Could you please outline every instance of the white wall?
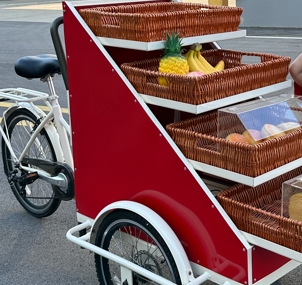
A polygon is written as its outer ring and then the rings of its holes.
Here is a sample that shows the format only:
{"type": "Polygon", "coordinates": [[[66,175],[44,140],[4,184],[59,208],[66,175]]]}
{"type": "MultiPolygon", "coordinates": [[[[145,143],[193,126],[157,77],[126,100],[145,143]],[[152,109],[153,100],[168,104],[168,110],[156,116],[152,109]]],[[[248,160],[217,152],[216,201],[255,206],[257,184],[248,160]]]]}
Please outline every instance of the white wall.
{"type": "MultiPolygon", "coordinates": [[[[240,27],[260,27],[293,28],[302,28],[302,0],[236,0],[236,7],[243,7],[243,20],[240,27]]],[[[302,30],[301,33],[302,36],[302,30]]]]}

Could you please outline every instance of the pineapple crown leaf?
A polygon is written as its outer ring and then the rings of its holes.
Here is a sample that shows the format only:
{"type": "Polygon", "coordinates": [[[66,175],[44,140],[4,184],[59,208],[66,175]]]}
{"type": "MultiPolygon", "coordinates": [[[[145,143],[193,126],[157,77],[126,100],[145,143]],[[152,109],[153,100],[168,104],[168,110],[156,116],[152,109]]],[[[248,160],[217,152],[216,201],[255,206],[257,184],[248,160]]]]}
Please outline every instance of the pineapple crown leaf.
{"type": "Polygon", "coordinates": [[[183,50],[182,49],[182,39],[179,38],[180,33],[179,32],[175,33],[174,31],[171,32],[171,36],[166,30],[166,40],[164,44],[165,48],[164,55],[173,54],[181,54],[183,50]]]}

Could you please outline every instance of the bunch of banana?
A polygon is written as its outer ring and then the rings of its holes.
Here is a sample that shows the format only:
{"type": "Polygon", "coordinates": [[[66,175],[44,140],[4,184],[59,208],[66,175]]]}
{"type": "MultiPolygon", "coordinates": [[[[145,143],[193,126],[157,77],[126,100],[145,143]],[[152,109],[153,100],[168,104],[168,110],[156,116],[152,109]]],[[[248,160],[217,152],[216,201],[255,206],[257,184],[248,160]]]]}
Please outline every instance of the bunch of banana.
{"type": "Polygon", "coordinates": [[[224,61],[220,60],[214,68],[201,54],[200,51],[202,47],[199,43],[196,43],[191,46],[188,52],[184,55],[186,58],[188,62],[189,66],[189,70],[190,72],[195,71],[204,72],[202,73],[208,74],[219,71],[224,70],[224,61]]]}

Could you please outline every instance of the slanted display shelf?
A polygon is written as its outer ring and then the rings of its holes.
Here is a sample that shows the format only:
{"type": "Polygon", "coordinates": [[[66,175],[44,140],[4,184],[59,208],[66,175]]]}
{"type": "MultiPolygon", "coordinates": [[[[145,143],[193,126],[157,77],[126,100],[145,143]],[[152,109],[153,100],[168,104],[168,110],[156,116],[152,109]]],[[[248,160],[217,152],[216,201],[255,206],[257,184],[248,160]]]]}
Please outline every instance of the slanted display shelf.
{"type": "Polygon", "coordinates": [[[223,178],[236,182],[246,185],[254,187],[262,184],[279,176],[283,174],[299,167],[302,165],[302,158],[298,158],[300,159],[295,160],[280,167],[274,169],[261,175],[256,177],[252,177],[233,172],[228,170],[213,166],[196,161],[189,159],[188,160],[192,165],[194,169],[223,178]]]}
{"type": "MultiPolygon", "coordinates": [[[[164,41],[147,42],[143,42],[128,40],[112,38],[101,37],[97,37],[99,41],[100,41],[102,45],[107,46],[123,48],[137,50],[150,51],[164,49],[164,41]]],[[[190,37],[183,38],[182,45],[185,46],[191,45],[197,42],[202,44],[204,43],[208,43],[226,40],[239,38],[246,37],[246,30],[238,30],[238,31],[222,33],[190,37]]]]}
{"type": "Polygon", "coordinates": [[[189,113],[198,114],[221,108],[230,105],[235,104],[240,102],[258,97],[287,88],[291,87],[292,83],[291,80],[286,80],[286,81],[272,85],[257,89],[235,95],[221,99],[202,104],[199,105],[195,105],[167,99],[157,97],[143,94],[140,95],[146,103],[172,109],[189,113]]]}

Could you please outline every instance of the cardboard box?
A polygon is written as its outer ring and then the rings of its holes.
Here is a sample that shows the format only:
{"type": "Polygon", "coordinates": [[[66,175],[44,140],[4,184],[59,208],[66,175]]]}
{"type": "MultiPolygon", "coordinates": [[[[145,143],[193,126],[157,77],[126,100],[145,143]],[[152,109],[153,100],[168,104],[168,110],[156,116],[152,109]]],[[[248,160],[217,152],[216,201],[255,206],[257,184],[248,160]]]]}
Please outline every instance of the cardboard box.
{"type": "Polygon", "coordinates": [[[228,0],[208,0],[208,4],[211,5],[215,5],[228,6],[228,0]]]}

